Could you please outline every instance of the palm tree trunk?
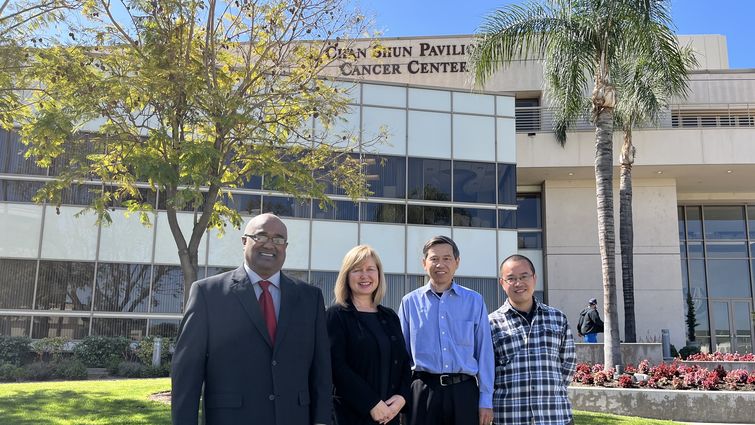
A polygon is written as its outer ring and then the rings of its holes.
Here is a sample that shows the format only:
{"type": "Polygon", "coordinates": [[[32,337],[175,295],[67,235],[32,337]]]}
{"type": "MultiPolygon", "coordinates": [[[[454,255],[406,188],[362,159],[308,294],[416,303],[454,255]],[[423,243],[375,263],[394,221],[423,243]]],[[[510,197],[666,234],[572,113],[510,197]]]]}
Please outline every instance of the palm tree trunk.
{"type": "Polygon", "coordinates": [[[632,198],[633,194],[632,183],[632,168],[634,160],[635,149],[632,143],[632,132],[630,128],[624,130],[624,138],[621,155],[620,196],[620,239],[623,295],[624,309],[624,332],[625,342],[636,343],[636,329],[634,305],[633,255],[633,231],[632,198]]]}
{"type": "Polygon", "coordinates": [[[613,148],[612,144],[613,122],[613,108],[602,106],[602,99],[595,115],[596,135],[596,146],[595,169],[599,243],[601,259],[604,299],[605,332],[604,345],[604,366],[607,368],[622,364],[621,359],[615,275],[615,231],[613,211],[613,148]]]}

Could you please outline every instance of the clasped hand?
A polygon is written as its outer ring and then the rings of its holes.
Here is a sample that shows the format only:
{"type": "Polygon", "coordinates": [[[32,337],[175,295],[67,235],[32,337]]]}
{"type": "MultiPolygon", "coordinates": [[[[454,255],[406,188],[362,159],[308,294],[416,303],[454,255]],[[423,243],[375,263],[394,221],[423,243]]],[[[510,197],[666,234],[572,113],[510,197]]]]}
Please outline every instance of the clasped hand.
{"type": "Polygon", "coordinates": [[[370,411],[370,414],[373,420],[381,424],[386,424],[389,422],[398,414],[405,404],[405,399],[399,395],[394,395],[387,400],[378,402],[370,411]]]}

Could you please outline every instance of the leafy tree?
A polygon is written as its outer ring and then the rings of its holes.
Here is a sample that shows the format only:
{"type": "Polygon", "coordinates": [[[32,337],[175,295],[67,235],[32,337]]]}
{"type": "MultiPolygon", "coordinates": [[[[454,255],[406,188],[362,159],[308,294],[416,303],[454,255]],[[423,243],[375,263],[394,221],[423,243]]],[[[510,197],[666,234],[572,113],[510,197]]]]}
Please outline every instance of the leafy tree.
{"type": "Polygon", "coordinates": [[[241,187],[255,176],[265,176],[266,189],[284,191],[300,197],[325,198],[325,181],[342,187],[354,198],[366,192],[359,158],[347,155],[354,146],[354,135],[327,135],[329,130],[347,108],[346,89],[320,77],[331,62],[326,50],[347,47],[349,37],[362,31],[366,22],[342,0],[175,0],[161,1],[131,0],[119,5],[102,0],[85,0],[81,12],[82,27],[70,33],[73,42],[35,51],[27,77],[45,89],[31,92],[30,99],[36,107],[26,109],[21,124],[22,141],[29,144],[27,154],[43,166],[59,163],[57,180],[39,191],[35,199],[60,204],[60,192],[74,183],[90,179],[104,182],[102,193],[95,195],[90,206],[104,223],[110,221],[109,208],[119,203],[148,225],[155,206],[137,190],[136,182],[146,182],[166,197],[166,218],[177,247],[186,288],[197,278],[198,248],[202,237],[210,227],[222,232],[227,223],[240,227],[241,215],[224,202],[230,188],[241,187]],[[177,219],[179,211],[193,211],[192,228],[184,234],[177,219]]]}
{"type": "Polygon", "coordinates": [[[653,62],[670,74],[682,74],[685,69],[671,26],[668,1],[654,0],[550,0],[546,2],[529,2],[525,6],[511,5],[495,12],[486,19],[480,28],[478,45],[472,55],[472,65],[477,83],[481,85],[498,69],[518,59],[538,58],[543,60],[547,94],[556,111],[554,128],[558,142],[565,143],[567,128],[581,116],[588,115],[596,128],[596,146],[595,169],[599,243],[603,283],[606,330],[604,363],[608,368],[621,363],[615,272],[615,234],[613,214],[613,156],[612,141],[617,92],[614,76],[628,54],[653,62]]]}
{"type": "Polygon", "coordinates": [[[0,0],[0,127],[11,128],[18,113],[23,103],[23,99],[19,90],[25,88],[20,79],[23,64],[31,48],[44,42],[43,37],[37,35],[37,31],[62,20],[66,11],[75,8],[79,3],[75,0],[0,0]]]}
{"type": "Polygon", "coordinates": [[[688,88],[687,71],[698,64],[691,48],[682,48],[679,52],[684,63],[684,69],[668,69],[663,67],[664,63],[658,63],[643,57],[635,57],[631,51],[621,57],[622,63],[614,75],[614,79],[622,94],[618,100],[615,112],[615,119],[623,134],[623,142],[620,157],[620,205],[619,209],[620,225],[620,242],[624,312],[624,341],[629,342],[636,342],[636,331],[633,268],[633,264],[632,172],[636,151],[632,141],[632,129],[639,125],[658,122],[660,115],[668,110],[668,104],[672,96],[686,96],[688,88]]]}

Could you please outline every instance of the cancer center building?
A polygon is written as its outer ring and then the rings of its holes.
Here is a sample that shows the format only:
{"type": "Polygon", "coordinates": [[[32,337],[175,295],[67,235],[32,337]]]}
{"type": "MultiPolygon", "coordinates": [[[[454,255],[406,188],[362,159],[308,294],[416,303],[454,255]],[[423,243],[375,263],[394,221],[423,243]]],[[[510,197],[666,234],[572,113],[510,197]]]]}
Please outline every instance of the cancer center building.
{"type": "MultiPolygon", "coordinates": [[[[506,299],[497,281],[498,263],[516,252],[532,258],[538,275],[536,296],[566,313],[574,326],[589,297],[602,300],[601,264],[598,244],[594,165],[594,128],[587,122],[578,123],[562,148],[551,131],[552,112],[543,94],[542,63],[522,60],[494,75],[484,87],[473,89],[467,56],[474,39],[469,36],[382,38],[376,51],[374,40],[361,40],[348,50],[330,49],[335,65],[329,71],[349,90],[350,109],[336,131],[353,131],[366,141],[387,133],[387,143],[361,147],[372,196],[354,203],[334,188],[335,207],[321,209],[318,201],[303,201],[265,189],[262,176],[233,191],[233,204],[246,219],[265,211],[280,215],[288,226],[289,246],[284,271],[321,288],[328,303],[343,255],[356,244],[369,243],[381,254],[388,283],[387,305],[396,309],[403,295],[427,281],[420,263],[423,243],[438,233],[450,236],[458,243],[462,255],[456,281],[483,294],[490,312],[506,299]]],[[[686,295],[691,293],[697,321],[696,338],[704,351],[753,352],[753,292],[755,285],[755,70],[729,70],[725,37],[716,35],[678,37],[697,51],[700,65],[690,76],[690,94],[684,99],[675,99],[658,124],[633,131],[637,157],[633,168],[634,266],[637,341],[659,342],[661,329],[669,329],[672,343],[681,348],[686,342],[686,295]]],[[[183,309],[183,282],[175,245],[168,226],[161,194],[142,188],[156,207],[151,227],[142,226],[136,216],[127,217],[117,207],[110,226],[97,226],[93,215],[78,214],[101,183],[91,182],[65,192],[62,206],[34,204],[31,199],[35,191],[59,172],[59,163],[43,169],[22,158],[25,147],[15,132],[0,132],[0,335],[81,338],[88,335],[122,335],[137,340],[149,335],[176,336],[183,309]]],[[[241,230],[229,228],[221,238],[213,230],[206,234],[199,252],[201,278],[242,265],[241,230]]],[[[618,159],[622,133],[614,133],[616,234],[618,239],[618,159]]],[[[617,243],[616,273],[620,326],[623,332],[620,256],[617,243]]],[[[194,215],[180,212],[181,225],[188,231],[194,215]]]]}

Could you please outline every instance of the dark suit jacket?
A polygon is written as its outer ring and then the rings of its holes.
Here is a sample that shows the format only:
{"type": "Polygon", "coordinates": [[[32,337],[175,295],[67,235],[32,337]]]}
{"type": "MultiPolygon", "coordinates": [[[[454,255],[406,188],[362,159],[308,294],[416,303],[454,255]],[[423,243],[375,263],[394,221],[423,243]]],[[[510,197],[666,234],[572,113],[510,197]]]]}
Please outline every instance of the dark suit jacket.
{"type": "MultiPolygon", "coordinates": [[[[378,306],[378,318],[391,344],[390,370],[381,369],[380,353],[376,339],[367,326],[360,322],[358,311],[352,306],[333,305],[326,313],[331,346],[331,354],[333,365],[333,379],[335,387],[335,411],[338,425],[376,424],[372,420],[369,412],[382,398],[378,391],[382,374],[388,374],[388,397],[397,394],[403,396],[406,401],[405,410],[411,401],[410,391],[411,379],[410,361],[405,345],[398,316],[390,308],[378,306]]],[[[398,425],[399,415],[389,423],[398,425]]]]}
{"type": "Polygon", "coordinates": [[[275,345],[271,345],[270,338],[253,288],[243,267],[198,281],[192,285],[172,363],[172,419],[174,425],[197,425],[199,398],[204,383],[204,416],[208,425],[310,425],[314,423],[329,424],[331,420],[331,366],[322,292],[318,288],[290,278],[281,273],[280,285],[281,297],[275,345]]]}

